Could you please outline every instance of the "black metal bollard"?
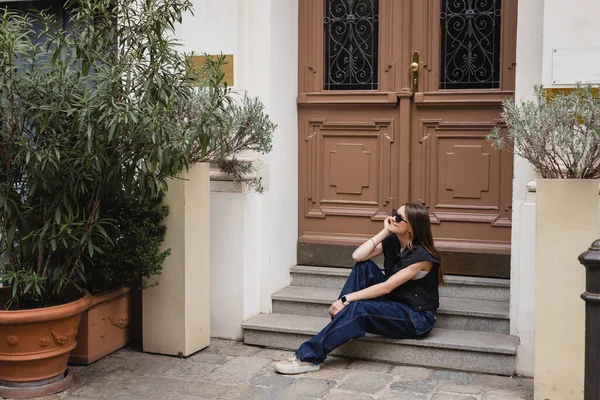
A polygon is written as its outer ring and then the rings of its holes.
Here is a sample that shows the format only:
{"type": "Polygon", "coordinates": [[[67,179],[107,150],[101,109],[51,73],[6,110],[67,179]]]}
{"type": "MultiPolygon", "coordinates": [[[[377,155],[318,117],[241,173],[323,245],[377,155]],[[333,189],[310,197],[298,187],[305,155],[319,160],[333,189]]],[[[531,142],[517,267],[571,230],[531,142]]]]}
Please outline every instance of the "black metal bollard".
{"type": "Polygon", "coordinates": [[[588,250],[579,256],[579,260],[586,268],[586,290],[580,297],[586,302],[585,369],[584,400],[600,400],[600,239],[595,241],[588,250]]]}

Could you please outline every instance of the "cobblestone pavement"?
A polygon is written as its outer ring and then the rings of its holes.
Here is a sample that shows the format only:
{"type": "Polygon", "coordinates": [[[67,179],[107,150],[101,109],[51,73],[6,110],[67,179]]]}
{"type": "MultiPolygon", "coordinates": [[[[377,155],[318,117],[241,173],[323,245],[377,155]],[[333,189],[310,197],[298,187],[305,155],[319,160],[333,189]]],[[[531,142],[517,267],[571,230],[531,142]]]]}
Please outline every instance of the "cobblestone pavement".
{"type": "Polygon", "coordinates": [[[437,370],[331,357],[323,365],[320,371],[296,376],[280,376],[274,369],[275,362],[291,355],[291,352],[254,347],[235,342],[213,339],[208,348],[186,359],[142,353],[134,348],[123,349],[87,367],[71,367],[75,379],[72,387],[58,395],[45,397],[44,400],[83,399],[139,400],[194,399],[284,399],[366,400],[370,399],[393,400],[500,400],[533,399],[533,380],[523,378],[514,378],[437,370]]]}

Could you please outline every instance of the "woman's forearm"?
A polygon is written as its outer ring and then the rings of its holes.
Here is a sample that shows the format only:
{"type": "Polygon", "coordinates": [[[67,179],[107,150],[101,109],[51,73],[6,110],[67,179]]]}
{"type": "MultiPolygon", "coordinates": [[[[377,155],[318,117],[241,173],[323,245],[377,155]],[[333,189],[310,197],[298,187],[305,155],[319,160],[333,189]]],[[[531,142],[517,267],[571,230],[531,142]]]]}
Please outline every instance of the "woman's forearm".
{"type": "Polygon", "coordinates": [[[366,241],[354,251],[352,257],[355,262],[366,261],[369,257],[369,256],[375,249],[390,233],[387,229],[383,228],[380,232],[370,239],[366,241]]]}
{"type": "Polygon", "coordinates": [[[418,262],[407,267],[396,273],[384,282],[379,283],[356,292],[350,293],[346,295],[346,299],[350,302],[362,300],[366,300],[386,295],[396,288],[413,278],[421,270],[427,267],[431,268],[431,262],[418,262]]]}
{"type": "Polygon", "coordinates": [[[371,299],[379,297],[389,293],[389,286],[384,282],[366,288],[356,292],[351,293],[346,296],[347,301],[352,302],[371,299]]]}

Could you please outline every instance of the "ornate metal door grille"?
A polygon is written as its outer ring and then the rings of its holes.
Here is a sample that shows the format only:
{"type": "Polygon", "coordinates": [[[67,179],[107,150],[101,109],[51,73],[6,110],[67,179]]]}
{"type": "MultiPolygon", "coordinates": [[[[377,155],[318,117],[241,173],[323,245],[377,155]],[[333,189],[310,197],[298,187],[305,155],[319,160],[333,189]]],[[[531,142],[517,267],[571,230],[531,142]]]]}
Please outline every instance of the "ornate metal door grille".
{"type": "Polygon", "coordinates": [[[441,14],[442,35],[441,52],[441,74],[440,89],[480,89],[499,88],[500,79],[501,0],[443,0],[441,14]]]}
{"type": "Polygon", "coordinates": [[[378,78],[377,70],[378,62],[378,36],[379,32],[378,21],[378,0],[326,0],[325,5],[325,69],[324,90],[377,90],[378,78]]]}

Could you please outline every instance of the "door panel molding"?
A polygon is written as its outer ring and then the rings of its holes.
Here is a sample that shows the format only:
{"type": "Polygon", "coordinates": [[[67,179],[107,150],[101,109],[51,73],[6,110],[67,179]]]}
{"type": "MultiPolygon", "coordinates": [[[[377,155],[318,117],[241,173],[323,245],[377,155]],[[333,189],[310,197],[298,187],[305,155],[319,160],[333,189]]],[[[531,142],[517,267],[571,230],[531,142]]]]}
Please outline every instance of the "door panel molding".
{"type": "Polygon", "coordinates": [[[380,92],[370,91],[346,93],[339,91],[330,91],[328,92],[300,93],[298,96],[298,104],[303,107],[314,106],[333,107],[363,107],[367,106],[388,107],[394,108],[398,102],[398,96],[396,92],[380,92]]]}
{"type": "Polygon", "coordinates": [[[513,91],[493,90],[449,91],[420,92],[414,94],[414,102],[418,107],[454,105],[461,106],[490,106],[501,107],[503,101],[507,98],[511,98],[515,95],[513,91]]]}
{"type": "MultiPolygon", "coordinates": [[[[506,168],[503,164],[501,153],[492,149],[491,144],[484,139],[495,126],[499,126],[505,131],[505,125],[499,119],[488,122],[445,122],[441,119],[422,119],[418,122],[419,126],[418,144],[420,164],[418,201],[431,210],[432,223],[439,224],[445,219],[455,221],[490,223],[496,224],[503,219],[499,226],[510,226],[510,221],[506,215],[502,215],[500,211],[505,209],[504,202],[503,190],[511,191],[512,181],[507,187],[506,182],[501,182],[503,177],[502,170],[506,168]],[[457,146],[476,146],[481,148],[482,154],[486,156],[487,164],[484,168],[488,168],[485,175],[478,175],[483,179],[487,179],[483,188],[476,186],[478,182],[464,180],[468,171],[482,168],[481,164],[475,165],[477,160],[462,166],[459,171],[448,171],[448,157],[451,153],[447,152],[443,154],[444,150],[439,141],[449,141],[454,143],[454,150],[457,146]],[[473,198],[457,195],[455,191],[448,187],[448,178],[453,182],[457,179],[464,179],[461,183],[465,186],[465,190],[487,192],[485,196],[481,195],[477,198],[473,198]],[[484,210],[498,211],[484,218],[473,215],[484,210]],[[442,214],[439,209],[451,209],[460,210],[459,213],[442,214]],[[447,176],[448,172],[460,173],[461,170],[465,172],[464,176],[447,176]],[[444,199],[452,201],[451,203],[444,202],[444,199]],[[443,215],[452,218],[439,217],[443,215]],[[451,190],[452,196],[447,192],[451,190]]],[[[468,177],[473,180],[473,175],[468,177]]]]}
{"type": "Polygon", "coordinates": [[[395,200],[392,193],[391,170],[393,145],[396,131],[394,119],[374,119],[370,122],[355,122],[329,121],[325,118],[306,119],[305,137],[307,162],[306,179],[307,190],[305,198],[304,214],[306,218],[325,218],[329,215],[355,217],[359,216],[368,217],[372,220],[382,221],[388,214],[387,207],[395,200]],[[344,185],[345,189],[340,191],[340,185],[344,185]]]}

